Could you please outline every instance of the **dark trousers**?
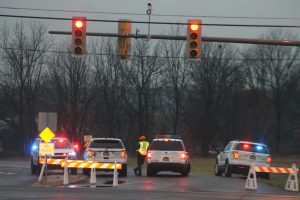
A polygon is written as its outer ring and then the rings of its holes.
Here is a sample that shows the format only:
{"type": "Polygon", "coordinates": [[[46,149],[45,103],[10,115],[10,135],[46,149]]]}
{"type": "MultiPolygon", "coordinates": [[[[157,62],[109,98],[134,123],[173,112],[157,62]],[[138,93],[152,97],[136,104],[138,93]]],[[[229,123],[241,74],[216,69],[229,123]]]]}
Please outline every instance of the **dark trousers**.
{"type": "Polygon", "coordinates": [[[139,153],[137,153],[137,167],[135,169],[137,175],[142,175],[142,166],[144,162],[146,155],[142,155],[139,153]]]}

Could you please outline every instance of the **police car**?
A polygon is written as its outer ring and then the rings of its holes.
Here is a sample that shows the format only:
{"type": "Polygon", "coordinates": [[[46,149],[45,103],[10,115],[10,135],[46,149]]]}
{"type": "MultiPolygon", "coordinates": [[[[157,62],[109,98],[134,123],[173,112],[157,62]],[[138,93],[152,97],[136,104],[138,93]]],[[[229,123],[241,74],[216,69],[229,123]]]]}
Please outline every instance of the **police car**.
{"type": "MultiPolygon", "coordinates": [[[[269,167],[271,162],[271,158],[270,153],[268,148],[265,144],[245,141],[234,140],[229,142],[229,144],[225,147],[224,151],[220,152],[217,156],[215,165],[214,172],[216,176],[221,176],[223,172],[226,177],[230,177],[234,173],[240,174],[247,175],[251,164],[255,164],[257,166],[269,167]]],[[[264,178],[269,179],[269,173],[260,173],[259,175],[264,178]]]]}
{"type": "MultiPolygon", "coordinates": [[[[84,155],[84,159],[90,161],[96,161],[100,163],[112,163],[116,162],[122,164],[122,169],[119,170],[119,175],[122,176],[127,176],[127,155],[126,150],[122,141],[118,138],[92,138],[89,142],[85,151],[84,155]]],[[[83,174],[88,175],[89,175],[90,171],[90,169],[83,169],[83,174]]],[[[105,171],[109,171],[109,169],[102,169],[105,171]]],[[[99,170],[101,169],[96,169],[99,170]]]]}
{"type": "Polygon", "coordinates": [[[183,176],[187,176],[190,172],[191,167],[189,160],[189,156],[186,150],[183,142],[180,136],[176,135],[158,135],[151,143],[148,150],[146,158],[147,168],[147,176],[152,176],[161,171],[167,171],[178,172],[183,176]]]}
{"type": "MultiPolygon", "coordinates": [[[[67,155],[69,160],[75,160],[77,159],[76,150],[71,144],[68,138],[59,138],[54,138],[48,142],[50,143],[54,143],[54,154],[47,157],[51,158],[60,159],[64,159],[67,155]]],[[[39,144],[45,142],[40,138],[36,138],[33,143],[31,147],[31,173],[34,174],[39,173],[41,169],[42,164],[39,163],[40,158],[44,156],[39,156],[39,144]]],[[[47,164],[47,169],[62,169],[60,165],[51,165],[47,164]]],[[[77,174],[77,168],[70,168],[71,174],[77,174]]]]}

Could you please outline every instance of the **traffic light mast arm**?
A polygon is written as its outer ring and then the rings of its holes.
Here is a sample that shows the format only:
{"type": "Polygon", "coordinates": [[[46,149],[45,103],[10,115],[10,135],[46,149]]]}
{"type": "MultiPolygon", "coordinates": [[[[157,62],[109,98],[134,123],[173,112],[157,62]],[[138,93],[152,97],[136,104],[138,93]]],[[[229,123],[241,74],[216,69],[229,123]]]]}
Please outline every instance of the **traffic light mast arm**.
{"type": "MultiPolygon", "coordinates": [[[[294,46],[300,46],[300,41],[290,40],[271,40],[257,39],[239,38],[235,38],[215,37],[203,37],[202,35],[202,41],[211,42],[218,42],[231,43],[252,44],[273,45],[294,46]]],[[[144,34],[138,34],[140,35],[133,34],[129,34],[125,36],[120,34],[112,33],[101,33],[87,32],[86,35],[88,36],[92,36],[113,37],[123,37],[134,38],[147,39],[148,35],[144,34]]],[[[185,36],[178,36],[158,35],[151,35],[151,39],[155,39],[176,40],[185,40],[188,38],[185,36]]],[[[67,35],[71,35],[71,32],[65,31],[49,31],[49,34],[67,35]]]]}

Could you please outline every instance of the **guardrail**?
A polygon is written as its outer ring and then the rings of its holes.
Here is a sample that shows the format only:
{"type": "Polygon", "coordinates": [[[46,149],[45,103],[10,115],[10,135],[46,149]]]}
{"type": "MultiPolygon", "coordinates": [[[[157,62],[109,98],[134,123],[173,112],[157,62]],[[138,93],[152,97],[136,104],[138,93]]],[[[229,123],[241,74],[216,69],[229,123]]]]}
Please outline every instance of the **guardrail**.
{"type": "Polygon", "coordinates": [[[299,173],[299,169],[297,169],[296,164],[292,164],[292,167],[290,168],[276,167],[267,167],[255,166],[255,164],[252,164],[250,167],[248,175],[245,186],[246,189],[257,189],[257,182],[256,173],[270,173],[285,174],[289,174],[288,179],[285,186],[285,189],[291,191],[299,191],[298,180],[297,174],[299,173]]]}

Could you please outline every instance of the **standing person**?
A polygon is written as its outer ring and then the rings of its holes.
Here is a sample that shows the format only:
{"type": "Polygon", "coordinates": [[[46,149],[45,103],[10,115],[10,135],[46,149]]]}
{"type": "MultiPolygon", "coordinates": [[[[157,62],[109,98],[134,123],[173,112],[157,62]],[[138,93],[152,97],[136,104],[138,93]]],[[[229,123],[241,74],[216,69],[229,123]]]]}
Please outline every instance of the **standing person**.
{"type": "Polygon", "coordinates": [[[133,169],[135,170],[134,171],[135,175],[142,176],[142,166],[144,162],[147,152],[149,146],[149,142],[147,141],[146,140],[145,136],[140,136],[139,139],[138,146],[136,152],[137,150],[137,167],[133,169]]]}

